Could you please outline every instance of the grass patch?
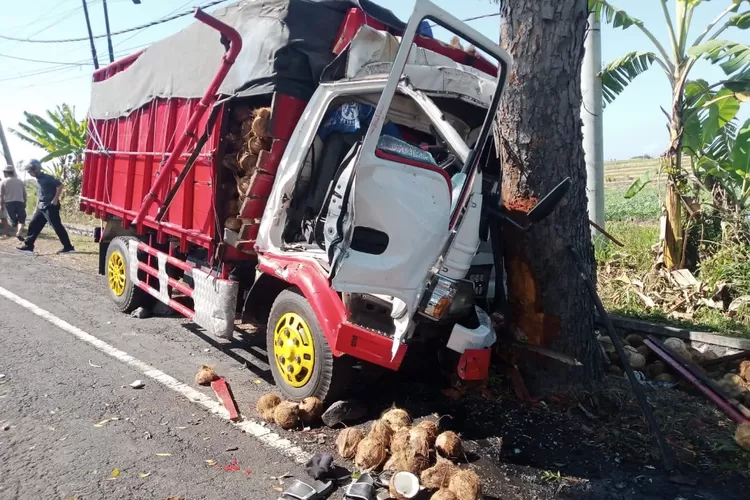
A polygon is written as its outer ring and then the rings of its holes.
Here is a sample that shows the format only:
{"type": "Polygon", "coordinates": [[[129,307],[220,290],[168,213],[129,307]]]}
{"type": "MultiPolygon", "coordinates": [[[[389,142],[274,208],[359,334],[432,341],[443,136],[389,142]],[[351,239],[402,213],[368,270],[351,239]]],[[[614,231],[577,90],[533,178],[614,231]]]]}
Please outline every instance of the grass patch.
{"type": "Polygon", "coordinates": [[[661,206],[657,186],[652,183],[646,186],[643,190],[634,197],[630,199],[625,199],[625,194],[629,186],[625,185],[609,186],[605,187],[605,218],[608,223],[624,221],[658,221],[661,213],[661,206]]]}
{"type": "MultiPolygon", "coordinates": [[[[61,198],[61,218],[64,223],[91,226],[99,226],[99,220],[80,211],[78,207],[78,197],[64,192],[61,198]]],[[[29,219],[37,208],[38,200],[37,187],[35,181],[26,181],[27,199],[26,208],[29,219]]]]}

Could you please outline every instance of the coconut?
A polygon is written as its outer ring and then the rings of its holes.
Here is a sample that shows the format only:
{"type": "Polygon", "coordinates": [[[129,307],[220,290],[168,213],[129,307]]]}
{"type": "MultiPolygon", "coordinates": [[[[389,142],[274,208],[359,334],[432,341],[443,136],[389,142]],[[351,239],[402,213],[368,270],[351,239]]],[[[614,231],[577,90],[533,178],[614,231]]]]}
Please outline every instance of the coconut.
{"type": "Polygon", "coordinates": [[[342,458],[350,460],[355,458],[358,446],[365,436],[363,430],[356,428],[344,428],[339,434],[336,440],[337,451],[342,458]]]}
{"type": "Polygon", "coordinates": [[[625,339],[626,342],[633,347],[638,348],[638,347],[643,345],[644,344],[644,340],[642,336],[634,333],[626,336],[625,339]]]}
{"type": "Polygon", "coordinates": [[[409,448],[410,430],[408,427],[398,430],[393,436],[390,443],[390,449],[392,453],[409,448]]]}
{"type": "Polygon", "coordinates": [[[269,423],[274,423],[274,412],[276,408],[281,402],[281,398],[275,393],[268,393],[261,396],[256,404],[256,409],[263,420],[269,423]]]}
{"type": "Polygon", "coordinates": [[[293,429],[299,425],[299,404],[289,401],[282,401],[274,410],[274,422],[285,430],[293,429]]]}
{"type": "Polygon", "coordinates": [[[479,478],[476,473],[468,469],[463,469],[454,473],[451,477],[449,484],[449,488],[455,495],[458,500],[479,500],[481,493],[481,487],[479,478]]]}
{"type": "Polygon", "coordinates": [[[698,350],[693,347],[689,346],[686,348],[690,355],[690,360],[694,362],[699,364],[701,363],[703,358],[703,354],[698,350]]]}
{"type": "Polygon", "coordinates": [[[458,500],[457,496],[449,489],[444,488],[437,491],[431,496],[431,500],[458,500]]]}
{"type": "Polygon", "coordinates": [[[607,369],[609,373],[618,376],[623,376],[624,372],[622,368],[621,367],[614,364],[610,364],[607,369]]]}
{"type": "Polygon", "coordinates": [[[463,446],[461,440],[454,431],[446,431],[437,436],[435,447],[438,453],[442,456],[451,459],[457,459],[463,455],[463,446]]]}
{"type": "Polygon", "coordinates": [[[684,342],[680,339],[676,338],[669,338],[664,341],[664,346],[685,359],[692,361],[691,355],[687,347],[684,342]]]}
{"type": "Polygon", "coordinates": [[[420,489],[419,480],[414,474],[406,471],[401,471],[393,475],[389,483],[389,492],[392,498],[400,500],[415,498],[419,492],[420,489]]]}
{"type": "Polygon", "coordinates": [[[405,410],[394,407],[383,414],[381,418],[384,421],[389,425],[394,432],[396,432],[403,428],[408,427],[411,423],[411,418],[405,410]]]}
{"type": "Polygon", "coordinates": [[[657,360],[650,364],[646,366],[645,371],[646,375],[650,378],[655,379],[659,375],[665,372],[666,366],[662,361],[657,360]]]}
{"type": "Polygon", "coordinates": [[[429,452],[431,447],[429,441],[428,431],[421,427],[417,426],[411,428],[409,434],[409,444],[411,449],[418,455],[425,457],[429,456],[429,452]]]}
{"type": "Polygon", "coordinates": [[[236,232],[240,230],[242,226],[242,220],[236,216],[232,216],[225,219],[224,227],[228,229],[236,232]]]}
{"type": "Polygon", "coordinates": [[[269,137],[269,126],[271,115],[271,107],[263,107],[255,110],[252,125],[252,131],[257,137],[264,138],[269,137]]]}
{"type": "Polygon", "coordinates": [[[742,449],[746,451],[750,451],[750,423],[746,422],[739,425],[735,433],[735,441],[742,449]]]}
{"type": "MultiPolygon", "coordinates": [[[[725,378],[718,381],[717,385],[725,391],[729,396],[733,398],[738,399],[743,397],[745,392],[742,387],[735,384],[735,382],[727,378],[725,378]]],[[[737,377],[736,375],[733,376],[737,377]]],[[[730,376],[732,375],[728,374],[730,376]]]]}
{"type": "Polygon", "coordinates": [[[652,352],[650,348],[645,345],[641,345],[636,347],[636,351],[640,354],[647,360],[652,357],[652,352]]]}
{"type": "Polygon", "coordinates": [[[666,382],[671,383],[675,382],[675,379],[671,374],[667,373],[662,373],[655,377],[654,378],[655,381],[662,382],[666,382]]]}
{"type": "Polygon", "coordinates": [[[709,361],[713,361],[719,357],[715,352],[709,349],[702,353],[702,358],[701,362],[705,364],[709,361]]]}
{"type": "Polygon", "coordinates": [[[303,399],[299,405],[299,416],[302,422],[308,424],[315,422],[319,419],[323,412],[323,403],[319,398],[312,396],[303,399]]]}
{"type": "Polygon", "coordinates": [[[436,464],[422,472],[420,477],[422,485],[427,488],[433,489],[446,488],[449,486],[450,479],[453,474],[459,470],[458,467],[448,460],[438,457],[436,464]]]}
{"type": "Polygon", "coordinates": [[[617,351],[616,350],[610,337],[608,336],[601,336],[598,340],[603,347],[607,353],[614,353],[617,351]]]}
{"type": "Polygon", "coordinates": [[[745,360],[740,363],[738,370],[739,376],[746,382],[750,383],[750,361],[745,360]]]}
{"type": "Polygon", "coordinates": [[[428,444],[433,447],[437,436],[439,432],[439,427],[437,422],[430,420],[423,420],[416,425],[421,428],[423,428],[427,433],[428,444]]]}
{"type": "Polygon", "coordinates": [[[375,420],[372,425],[368,437],[375,439],[382,443],[386,448],[390,446],[392,437],[394,433],[390,426],[385,421],[381,420],[375,420]]]}
{"type": "Polygon", "coordinates": [[[234,199],[230,199],[227,203],[226,208],[227,214],[231,216],[235,216],[239,213],[240,209],[240,206],[239,199],[235,198],[234,199]]]}
{"type": "Polygon", "coordinates": [[[248,175],[244,177],[237,177],[236,180],[237,191],[240,196],[245,196],[251,184],[251,179],[248,175]]]}
{"type": "Polygon", "coordinates": [[[428,456],[417,454],[413,449],[405,449],[392,454],[384,466],[384,470],[395,471],[393,472],[403,471],[407,471],[415,474],[419,474],[430,466],[428,456]]]}
{"type": "Polygon", "coordinates": [[[215,371],[210,367],[203,364],[197,373],[196,372],[195,379],[195,384],[205,386],[210,384],[212,382],[219,379],[219,378],[215,371]]]}
{"type": "Polygon", "coordinates": [[[238,160],[239,168],[243,171],[246,176],[252,174],[257,164],[258,156],[247,152],[243,152],[238,155],[238,160]]]}
{"type": "Polygon", "coordinates": [[[366,437],[358,444],[355,456],[355,464],[363,471],[372,471],[381,467],[387,459],[387,453],[386,446],[377,440],[370,437],[366,437]]]}
{"type": "Polygon", "coordinates": [[[624,349],[629,361],[631,367],[636,370],[644,370],[646,363],[646,358],[639,353],[636,349],[629,345],[625,345],[624,349]]]}
{"type": "Polygon", "coordinates": [[[267,141],[257,137],[253,136],[246,142],[246,147],[250,154],[257,155],[262,151],[267,149],[267,141]]]}

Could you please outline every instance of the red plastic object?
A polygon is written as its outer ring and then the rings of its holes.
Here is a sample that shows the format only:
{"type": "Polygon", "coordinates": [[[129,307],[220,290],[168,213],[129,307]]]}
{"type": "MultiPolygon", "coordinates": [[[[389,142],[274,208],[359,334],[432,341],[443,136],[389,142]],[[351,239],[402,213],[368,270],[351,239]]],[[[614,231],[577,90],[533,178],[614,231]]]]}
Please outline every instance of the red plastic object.
{"type": "Polygon", "coordinates": [[[491,357],[491,349],[488,348],[484,349],[466,349],[459,360],[457,372],[460,378],[464,380],[471,381],[486,380],[489,376],[489,372],[491,357]]]}
{"type": "Polygon", "coordinates": [[[222,402],[224,406],[228,411],[230,420],[234,421],[240,418],[240,414],[235,401],[230,387],[224,378],[220,377],[220,378],[211,382],[211,386],[217,396],[222,402]]]}

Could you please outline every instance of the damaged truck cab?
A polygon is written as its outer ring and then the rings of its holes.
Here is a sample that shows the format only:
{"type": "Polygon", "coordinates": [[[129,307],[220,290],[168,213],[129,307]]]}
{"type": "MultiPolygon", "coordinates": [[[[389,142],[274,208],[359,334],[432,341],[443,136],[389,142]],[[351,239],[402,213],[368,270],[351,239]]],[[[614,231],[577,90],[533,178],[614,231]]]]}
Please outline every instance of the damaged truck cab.
{"type": "Polygon", "coordinates": [[[198,11],[198,23],[134,56],[98,71],[94,78],[81,207],[104,221],[97,237],[100,244],[100,272],[106,275],[111,299],[124,312],[160,300],[218,337],[232,337],[238,317],[264,324],[270,369],[280,390],[293,400],[313,395],[326,400],[339,394],[349,379],[345,371],[355,359],[397,371],[419,331],[439,330],[443,345],[457,354],[459,376],[473,381],[487,377],[494,334],[487,310],[492,262],[478,264],[488,183],[482,168],[491,156],[489,139],[500,94],[510,63],[509,56],[493,42],[426,0],[419,0],[405,27],[385,10],[361,0],[336,11],[329,2],[274,0],[263,6],[245,0],[209,16],[198,11]],[[276,65],[266,79],[258,65],[257,29],[275,15],[295,31],[294,16],[306,15],[305,8],[342,20],[334,41],[305,39],[309,68],[318,68],[308,93],[292,91],[294,77],[284,82],[279,62],[291,51],[276,51],[276,65]],[[190,72],[204,70],[205,62],[192,59],[158,68],[158,61],[176,47],[182,50],[219,42],[218,31],[228,52],[211,67],[216,71],[200,95],[190,83],[164,84],[190,72]],[[496,67],[480,54],[438,42],[428,33],[427,20],[468,41],[498,63],[496,67]],[[111,100],[116,91],[137,80],[143,85],[125,96],[121,106],[111,100]]]}

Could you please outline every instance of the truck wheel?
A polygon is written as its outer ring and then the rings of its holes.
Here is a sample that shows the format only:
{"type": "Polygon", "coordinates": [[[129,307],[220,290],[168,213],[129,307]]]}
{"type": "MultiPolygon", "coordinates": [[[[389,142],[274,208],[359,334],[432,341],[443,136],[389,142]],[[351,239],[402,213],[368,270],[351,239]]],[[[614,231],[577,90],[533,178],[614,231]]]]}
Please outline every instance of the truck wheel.
{"type": "Polygon", "coordinates": [[[318,321],[310,305],[297,289],[288,289],[280,292],[271,308],[266,334],[269,362],[277,387],[284,395],[293,400],[300,400],[306,397],[315,396],[324,401],[332,402],[343,392],[348,377],[346,373],[351,361],[345,357],[335,358],[332,353],[318,321]]]}
{"type": "Polygon", "coordinates": [[[116,237],[109,244],[105,261],[109,295],[115,306],[121,312],[128,313],[146,304],[149,295],[137,286],[130,278],[128,274],[129,256],[127,245],[129,241],[138,242],[137,238],[129,237],[116,237]]]}

